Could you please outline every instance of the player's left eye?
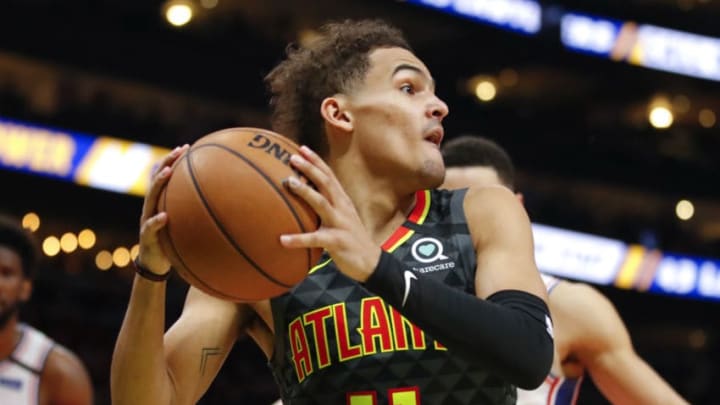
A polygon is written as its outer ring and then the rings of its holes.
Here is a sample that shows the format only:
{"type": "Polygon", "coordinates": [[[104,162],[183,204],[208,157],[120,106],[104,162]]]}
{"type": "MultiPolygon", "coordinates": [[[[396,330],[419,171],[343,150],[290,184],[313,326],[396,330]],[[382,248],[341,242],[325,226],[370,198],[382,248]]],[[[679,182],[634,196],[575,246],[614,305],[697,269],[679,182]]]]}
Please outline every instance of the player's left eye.
{"type": "Polygon", "coordinates": [[[400,90],[408,94],[414,94],[415,92],[415,91],[414,87],[410,84],[404,84],[404,85],[400,87],[400,90]]]}

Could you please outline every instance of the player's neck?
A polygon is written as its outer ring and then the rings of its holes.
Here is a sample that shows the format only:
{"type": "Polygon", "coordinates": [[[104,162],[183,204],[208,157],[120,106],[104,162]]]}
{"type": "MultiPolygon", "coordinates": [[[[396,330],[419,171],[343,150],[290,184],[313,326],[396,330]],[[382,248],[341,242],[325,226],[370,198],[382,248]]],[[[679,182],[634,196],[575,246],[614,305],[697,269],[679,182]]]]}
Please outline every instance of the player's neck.
{"type": "Polygon", "coordinates": [[[13,316],[4,326],[0,331],[0,360],[7,358],[13,351],[17,345],[20,333],[19,332],[18,325],[17,316],[13,316]]]}
{"type": "Polygon", "coordinates": [[[361,220],[373,239],[378,245],[383,243],[403,222],[415,204],[415,191],[399,192],[395,184],[387,178],[378,178],[357,165],[332,164],[331,165],[336,176],[342,185],[345,191],[353,202],[361,220]]]}

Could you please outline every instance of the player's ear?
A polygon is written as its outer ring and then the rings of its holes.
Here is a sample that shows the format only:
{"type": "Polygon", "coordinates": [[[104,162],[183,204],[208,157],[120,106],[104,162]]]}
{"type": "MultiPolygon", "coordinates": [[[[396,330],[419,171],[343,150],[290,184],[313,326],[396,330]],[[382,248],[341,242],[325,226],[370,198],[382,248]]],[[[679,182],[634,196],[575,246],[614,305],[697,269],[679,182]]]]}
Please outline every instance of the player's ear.
{"type": "Polygon", "coordinates": [[[518,192],[514,193],[522,205],[524,205],[524,195],[522,193],[518,192]]]}
{"type": "Polygon", "coordinates": [[[340,93],[326,98],[322,101],[320,111],[327,125],[344,132],[351,132],[353,128],[353,115],[348,109],[348,99],[340,93]]]}

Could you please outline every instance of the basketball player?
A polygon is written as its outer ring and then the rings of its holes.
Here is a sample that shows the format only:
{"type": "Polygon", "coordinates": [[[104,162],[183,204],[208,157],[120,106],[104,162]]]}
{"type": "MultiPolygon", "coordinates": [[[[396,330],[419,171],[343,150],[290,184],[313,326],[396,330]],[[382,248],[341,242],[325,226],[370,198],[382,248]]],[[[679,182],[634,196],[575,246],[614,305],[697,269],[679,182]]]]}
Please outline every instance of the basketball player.
{"type": "MultiPolygon", "coordinates": [[[[583,376],[589,374],[595,384],[609,401],[615,404],[686,404],[684,400],[644,361],[634,351],[628,332],[610,301],[589,285],[561,280],[549,275],[542,275],[549,297],[549,307],[553,316],[555,339],[555,353],[551,372],[540,387],[532,391],[518,390],[518,405],[533,405],[550,404],[563,405],[575,403],[583,376]]],[[[452,189],[460,189],[466,187],[492,187],[503,186],[514,190],[514,169],[511,159],[501,147],[491,140],[476,136],[462,136],[449,141],[443,145],[442,151],[446,167],[446,176],[443,186],[452,189]]]]}
{"type": "Polygon", "coordinates": [[[163,337],[166,277],[171,266],[158,245],[157,233],[168,221],[165,213],[157,211],[157,197],[171,170],[170,166],[188,147],[178,148],[163,161],[145,200],[141,222],[139,263],[129,304],[114,352],[111,385],[114,404],[193,404],[205,393],[237,338],[246,330],[266,354],[286,405],[315,404],[514,404],[516,387],[533,388],[541,384],[552,361],[551,323],[545,301],[546,293],[534,261],[530,223],[521,204],[509,190],[484,188],[458,192],[434,190],[441,184],[445,171],[439,148],[448,107],[434,94],[435,84],[427,67],[413,54],[399,30],[379,21],[347,21],[323,26],[320,37],[305,48],[295,49],[265,78],[273,95],[273,129],[304,145],[290,163],[314,184],[314,189],[292,176],[285,185],[317,211],[323,225],[315,232],[281,236],[285,248],[323,247],[328,254],[309,273],[305,280],[285,294],[270,300],[245,304],[222,301],[190,288],[182,315],[163,337]]]}
{"type": "Polygon", "coordinates": [[[19,321],[18,314],[20,306],[30,298],[34,268],[37,261],[36,247],[32,236],[10,219],[2,217],[0,221],[0,404],[7,405],[86,405],[93,403],[92,387],[86,369],[76,355],[58,344],[36,329],[19,321]]]}

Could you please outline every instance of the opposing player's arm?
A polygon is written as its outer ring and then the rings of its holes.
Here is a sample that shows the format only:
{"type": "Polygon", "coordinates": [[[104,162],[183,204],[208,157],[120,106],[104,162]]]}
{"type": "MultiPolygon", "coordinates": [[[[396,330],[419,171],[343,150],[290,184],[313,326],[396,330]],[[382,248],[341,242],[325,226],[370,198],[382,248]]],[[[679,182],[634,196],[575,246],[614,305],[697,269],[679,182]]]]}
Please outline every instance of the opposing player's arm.
{"type": "Polygon", "coordinates": [[[570,353],[579,359],[588,371],[595,384],[610,402],[620,404],[687,404],[666,381],[661,378],[634,350],[627,330],[618,313],[608,299],[592,287],[585,284],[563,282],[557,286],[553,292],[550,303],[554,315],[563,325],[564,339],[570,341],[570,353]]]}
{"type": "Polygon", "coordinates": [[[80,360],[75,354],[63,347],[58,345],[53,348],[48,357],[41,379],[41,391],[47,393],[50,398],[50,405],[89,405],[93,404],[93,388],[88,374],[86,369],[80,360]]]}

